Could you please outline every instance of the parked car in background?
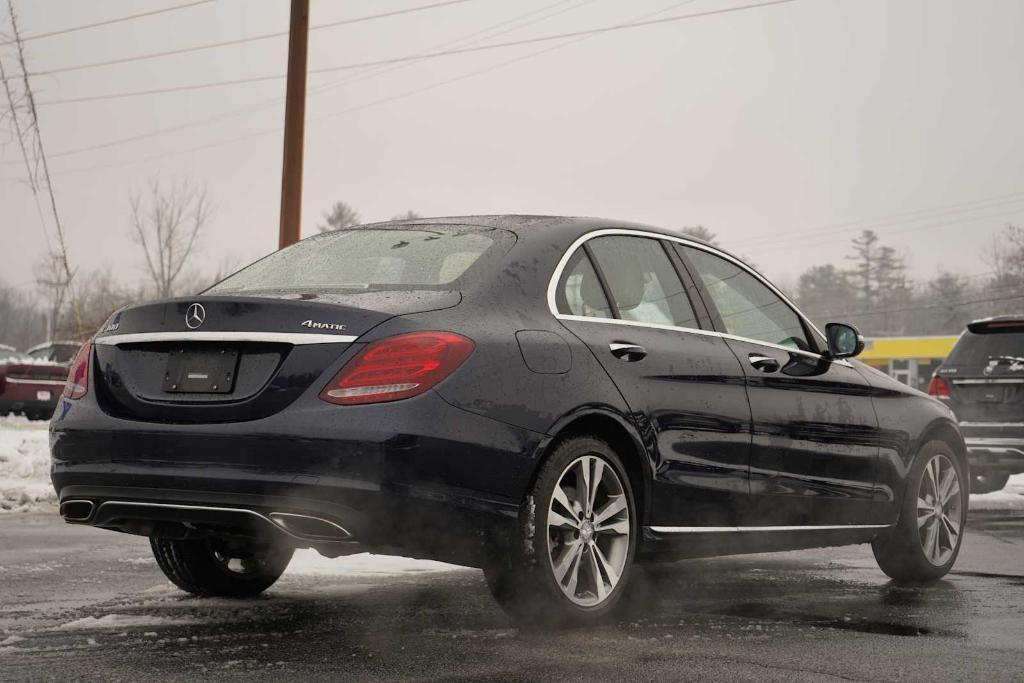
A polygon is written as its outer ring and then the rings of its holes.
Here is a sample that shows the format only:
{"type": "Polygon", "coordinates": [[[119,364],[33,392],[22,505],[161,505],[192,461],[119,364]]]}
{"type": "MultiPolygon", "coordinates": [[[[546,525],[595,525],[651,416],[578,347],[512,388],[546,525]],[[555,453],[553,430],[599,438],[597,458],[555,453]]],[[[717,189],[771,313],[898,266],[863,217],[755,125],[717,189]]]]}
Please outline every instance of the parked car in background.
{"type": "Polygon", "coordinates": [[[30,348],[25,352],[33,359],[52,362],[63,365],[67,367],[71,362],[81,345],[80,342],[72,341],[48,341],[30,348]]]}
{"type": "Polygon", "coordinates": [[[53,413],[59,397],[64,387],[67,374],[67,366],[45,360],[36,359],[27,354],[6,346],[0,349],[0,415],[14,414],[24,414],[28,419],[42,420],[49,419],[53,413]]]}
{"type": "Polygon", "coordinates": [[[933,375],[928,392],[946,403],[956,414],[967,446],[970,465],[971,493],[986,493],[1002,489],[1012,474],[1024,472],[1024,315],[1006,315],[978,320],[969,324],[948,357],[933,375]]]}
{"type": "Polygon", "coordinates": [[[313,547],[329,557],[367,550],[481,566],[496,601],[525,621],[584,622],[606,616],[619,600],[636,562],[871,542],[881,570],[898,581],[920,582],[945,576],[957,558],[967,514],[965,452],[953,413],[938,401],[854,360],[865,344],[855,328],[836,322],[820,331],[757,271],[714,246],[664,230],[597,219],[498,216],[411,220],[323,233],[263,258],[196,297],[152,302],[122,309],[77,353],[58,417],[51,421],[52,480],[66,521],[148,536],[158,565],[176,586],[198,595],[254,596],[276,582],[297,547],[313,547]]]}

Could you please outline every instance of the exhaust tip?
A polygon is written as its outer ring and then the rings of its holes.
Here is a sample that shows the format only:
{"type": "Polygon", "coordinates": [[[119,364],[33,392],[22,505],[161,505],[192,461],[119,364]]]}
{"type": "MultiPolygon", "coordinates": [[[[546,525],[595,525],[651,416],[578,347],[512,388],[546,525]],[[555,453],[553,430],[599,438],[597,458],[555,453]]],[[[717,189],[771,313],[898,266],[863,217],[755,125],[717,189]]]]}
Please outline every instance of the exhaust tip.
{"type": "Polygon", "coordinates": [[[71,522],[80,523],[88,521],[92,514],[95,506],[93,502],[89,500],[70,500],[61,503],[59,510],[60,514],[66,521],[71,522]]]}
{"type": "Polygon", "coordinates": [[[349,540],[353,535],[345,528],[333,522],[316,517],[306,515],[280,512],[272,512],[268,516],[276,524],[289,533],[302,538],[314,540],[349,540]]]}

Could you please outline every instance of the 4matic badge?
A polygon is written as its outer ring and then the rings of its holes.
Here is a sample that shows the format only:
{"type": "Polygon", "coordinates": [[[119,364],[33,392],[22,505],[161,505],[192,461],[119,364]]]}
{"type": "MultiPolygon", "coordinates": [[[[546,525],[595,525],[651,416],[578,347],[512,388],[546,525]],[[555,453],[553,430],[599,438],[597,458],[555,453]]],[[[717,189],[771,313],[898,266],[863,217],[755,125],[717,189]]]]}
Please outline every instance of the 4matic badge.
{"type": "Polygon", "coordinates": [[[313,329],[322,329],[344,331],[347,326],[343,324],[332,323],[315,321],[311,320],[307,320],[301,323],[301,326],[313,329]]]}

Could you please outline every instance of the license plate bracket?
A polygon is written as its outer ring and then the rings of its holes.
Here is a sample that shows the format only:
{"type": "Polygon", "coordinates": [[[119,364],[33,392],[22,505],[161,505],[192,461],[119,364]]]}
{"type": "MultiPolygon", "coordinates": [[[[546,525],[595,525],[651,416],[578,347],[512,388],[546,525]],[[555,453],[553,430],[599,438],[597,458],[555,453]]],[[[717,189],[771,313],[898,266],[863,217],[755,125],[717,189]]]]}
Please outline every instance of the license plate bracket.
{"type": "Polygon", "coordinates": [[[192,350],[177,349],[170,352],[162,386],[163,391],[170,393],[199,393],[226,394],[232,391],[237,372],[238,358],[238,350],[222,349],[192,350]]]}

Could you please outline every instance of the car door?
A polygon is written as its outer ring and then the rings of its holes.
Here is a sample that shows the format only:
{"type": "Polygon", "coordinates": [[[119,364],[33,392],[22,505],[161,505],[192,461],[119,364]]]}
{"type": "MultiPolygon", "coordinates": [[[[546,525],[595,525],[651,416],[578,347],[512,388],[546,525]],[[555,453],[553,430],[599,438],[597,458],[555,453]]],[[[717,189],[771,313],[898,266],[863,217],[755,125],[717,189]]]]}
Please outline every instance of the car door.
{"type": "Polygon", "coordinates": [[[735,526],[741,506],[747,502],[750,415],[744,387],[742,367],[723,340],[710,330],[710,320],[688,278],[670,247],[657,238],[622,234],[604,234],[588,240],[568,258],[556,287],[557,315],[565,326],[588,345],[622,394],[631,412],[630,416],[653,458],[654,477],[649,524],[669,527],[735,526]]]}
{"type": "Polygon", "coordinates": [[[815,526],[875,523],[882,514],[882,506],[874,502],[878,462],[878,423],[867,381],[847,361],[828,361],[820,352],[825,345],[812,328],[779,293],[746,267],[704,248],[676,246],[695,279],[716,326],[735,353],[744,371],[754,426],[750,462],[751,504],[745,526],[815,526]]]}

